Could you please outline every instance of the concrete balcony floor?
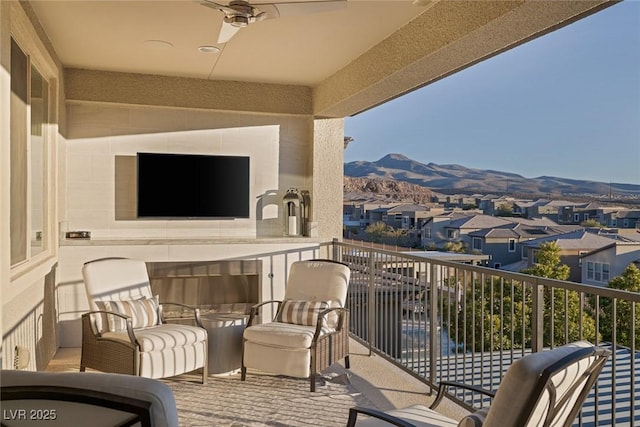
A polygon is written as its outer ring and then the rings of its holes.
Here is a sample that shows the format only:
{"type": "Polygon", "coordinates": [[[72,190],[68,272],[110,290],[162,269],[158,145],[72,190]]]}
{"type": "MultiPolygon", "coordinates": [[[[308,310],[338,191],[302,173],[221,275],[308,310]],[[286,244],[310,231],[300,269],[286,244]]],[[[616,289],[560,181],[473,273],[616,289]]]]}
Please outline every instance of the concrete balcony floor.
{"type": "MultiPolygon", "coordinates": [[[[174,392],[181,426],[217,426],[228,427],[251,426],[346,426],[349,408],[353,406],[366,406],[384,410],[412,405],[417,403],[428,405],[436,395],[429,396],[427,386],[375,354],[370,356],[366,347],[351,339],[350,350],[351,369],[346,370],[342,362],[334,365],[322,373],[321,378],[317,380],[317,392],[310,393],[308,380],[266,375],[248,374],[245,382],[240,381],[239,373],[209,376],[208,384],[201,385],[197,374],[188,374],[161,380],[170,386],[174,392]]],[[[46,371],[79,371],[80,348],[60,348],[46,371]]],[[[466,414],[464,410],[446,399],[438,406],[438,411],[457,420],[466,414]]]]}

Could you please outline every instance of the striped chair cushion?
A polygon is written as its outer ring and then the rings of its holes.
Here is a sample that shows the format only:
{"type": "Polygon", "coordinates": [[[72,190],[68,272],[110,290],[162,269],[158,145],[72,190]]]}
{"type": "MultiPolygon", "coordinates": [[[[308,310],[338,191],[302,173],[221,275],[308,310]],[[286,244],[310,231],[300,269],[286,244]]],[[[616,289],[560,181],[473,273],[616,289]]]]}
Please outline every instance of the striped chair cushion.
{"type": "Polygon", "coordinates": [[[320,313],[330,307],[327,302],[319,301],[305,301],[285,300],[281,305],[276,317],[275,321],[278,322],[308,326],[316,326],[318,319],[320,313]]]}
{"type": "MultiPolygon", "coordinates": [[[[131,317],[133,328],[140,328],[158,325],[159,321],[158,309],[159,307],[158,296],[134,300],[129,300],[107,301],[102,302],[104,306],[104,310],[125,315],[131,317]]],[[[126,330],[126,320],[115,316],[108,316],[109,331],[112,332],[126,330]]]]}

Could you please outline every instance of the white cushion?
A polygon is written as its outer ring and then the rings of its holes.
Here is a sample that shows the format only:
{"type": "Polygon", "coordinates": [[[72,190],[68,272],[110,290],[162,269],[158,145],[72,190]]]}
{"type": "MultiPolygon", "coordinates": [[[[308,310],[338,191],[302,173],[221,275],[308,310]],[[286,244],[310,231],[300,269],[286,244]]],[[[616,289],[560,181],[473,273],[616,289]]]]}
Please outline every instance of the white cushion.
{"type": "MultiPolygon", "coordinates": [[[[388,414],[411,423],[417,427],[454,427],[459,426],[457,422],[423,405],[415,405],[403,409],[399,409],[388,411],[384,411],[388,414]]],[[[371,417],[367,418],[360,414],[357,421],[356,426],[361,427],[388,427],[390,424],[379,419],[371,417]]]]}
{"type": "MultiPolygon", "coordinates": [[[[136,339],[140,345],[140,351],[144,352],[157,351],[191,345],[205,340],[207,336],[207,331],[202,328],[194,326],[177,324],[163,324],[158,326],[146,328],[138,329],[134,332],[136,339]]],[[[116,332],[105,332],[102,337],[126,341],[130,341],[126,331],[118,331],[116,332]]]]}
{"type": "MultiPolygon", "coordinates": [[[[136,300],[99,301],[97,301],[98,307],[102,307],[103,310],[120,314],[125,315],[131,318],[132,328],[141,328],[155,326],[160,323],[158,312],[159,305],[157,295],[152,298],[144,298],[136,300]]],[[[107,316],[109,331],[121,331],[126,330],[126,320],[118,316],[107,316]]]]}
{"type": "Polygon", "coordinates": [[[244,356],[244,364],[248,369],[279,375],[284,375],[301,378],[308,378],[310,375],[310,365],[311,353],[308,348],[295,348],[279,347],[247,341],[243,344],[245,349],[244,356]]]}
{"type": "Polygon", "coordinates": [[[160,351],[140,352],[139,372],[141,376],[152,378],[162,378],[174,376],[187,372],[193,371],[204,366],[204,362],[207,355],[207,346],[205,342],[200,342],[193,345],[182,346],[178,346],[171,348],[166,348],[160,351]]]}
{"type": "Polygon", "coordinates": [[[350,269],[345,265],[340,263],[325,261],[295,261],[291,266],[285,292],[285,299],[292,300],[325,301],[332,301],[332,306],[339,307],[344,307],[350,276],[350,269]]]}
{"type": "MultiPolygon", "coordinates": [[[[496,427],[507,425],[514,425],[524,409],[543,370],[547,368],[577,350],[587,347],[593,347],[590,343],[582,341],[565,345],[554,349],[530,354],[514,362],[508,369],[498,388],[485,422],[485,426],[496,427]]],[[[562,395],[562,391],[566,390],[580,374],[588,368],[594,358],[588,358],[577,364],[572,365],[555,376],[553,380],[559,386],[558,400],[562,395]]],[[[548,403],[548,396],[546,391],[533,412],[529,425],[536,425],[546,414],[546,407],[548,403]]],[[[579,391],[573,395],[577,398],[579,391]]]]}
{"type": "MultiPolygon", "coordinates": [[[[310,348],[316,327],[275,322],[260,324],[246,328],[243,334],[245,340],[262,344],[281,347],[296,348],[310,348]]],[[[323,328],[320,334],[325,334],[330,330],[323,328]]]]}
{"type": "MultiPolygon", "coordinates": [[[[143,298],[152,298],[152,294],[145,261],[140,260],[116,258],[112,259],[104,259],[86,263],[81,270],[91,311],[104,309],[97,304],[99,301],[132,300],[143,298]]],[[[108,315],[92,316],[98,332],[101,333],[108,330],[108,315]]]]}

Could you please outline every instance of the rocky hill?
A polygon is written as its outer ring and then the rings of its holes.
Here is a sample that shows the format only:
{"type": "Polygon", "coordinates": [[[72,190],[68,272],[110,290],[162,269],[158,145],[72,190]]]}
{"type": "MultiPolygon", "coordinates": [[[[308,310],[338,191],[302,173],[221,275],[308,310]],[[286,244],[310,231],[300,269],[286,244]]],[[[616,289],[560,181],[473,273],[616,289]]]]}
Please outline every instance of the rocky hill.
{"type": "Polygon", "coordinates": [[[413,184],[446,194],[463,193],[504,194],[542,196],[548,197],[584,195],[596,198],[612,195],[617,198],[640,199],[640,185],[577,180],[545,176],[534,178],[526,178],[518,174],[489,170],[472,169],[459,165],[440,165],[432,163],[424,164],[400,154],[389,154],[375,162],[357,161],[346,163],[344,169],[345,178],[366,178],[387,181],[400,181],[413,184]]]}
{"type": "Polygon", "coordinates": [[[355,178],[344,176],[344,199],[349,201],[366,200],[386,202],[400,202],[422,204],[429,203],[434,193],[429,189],[416,184],[388,179],[364,178],[355,178]]]}

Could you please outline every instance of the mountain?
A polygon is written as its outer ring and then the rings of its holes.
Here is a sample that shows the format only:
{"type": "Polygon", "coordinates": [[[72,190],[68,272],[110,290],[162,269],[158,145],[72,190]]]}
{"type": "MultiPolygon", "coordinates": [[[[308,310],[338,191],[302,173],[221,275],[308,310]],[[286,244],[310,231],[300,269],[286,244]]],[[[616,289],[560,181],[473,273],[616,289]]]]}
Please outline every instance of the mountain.
{"type": "Polygon", "coordinates": [[[640,199],[640,185],[615,183],[608,183],[543,176],[535,178],[526,178],[518,174],[491,170],[474,169],[455,164],[447,165],[440,165],[432,163],[425,164],[411,159],[401,154],[389,154],[374,162],[360,161],[345,163],[344,168],[345,177],[376,179],[401,181],[419,185],[434,191],[445,193],[473,193],[548,196],[577,196],[608,197],[640,199]]]}
{"type": "Polygon", "coordinates": [[[387,179],[353,178],[344,176],[344,200],[350,201],[367,200],[376,200],[380,202],[391,203],[399,202],[420,204],[422,205],[430,203],[435,193],[427,188],[422,186],[406,182],[387,179]]]}

